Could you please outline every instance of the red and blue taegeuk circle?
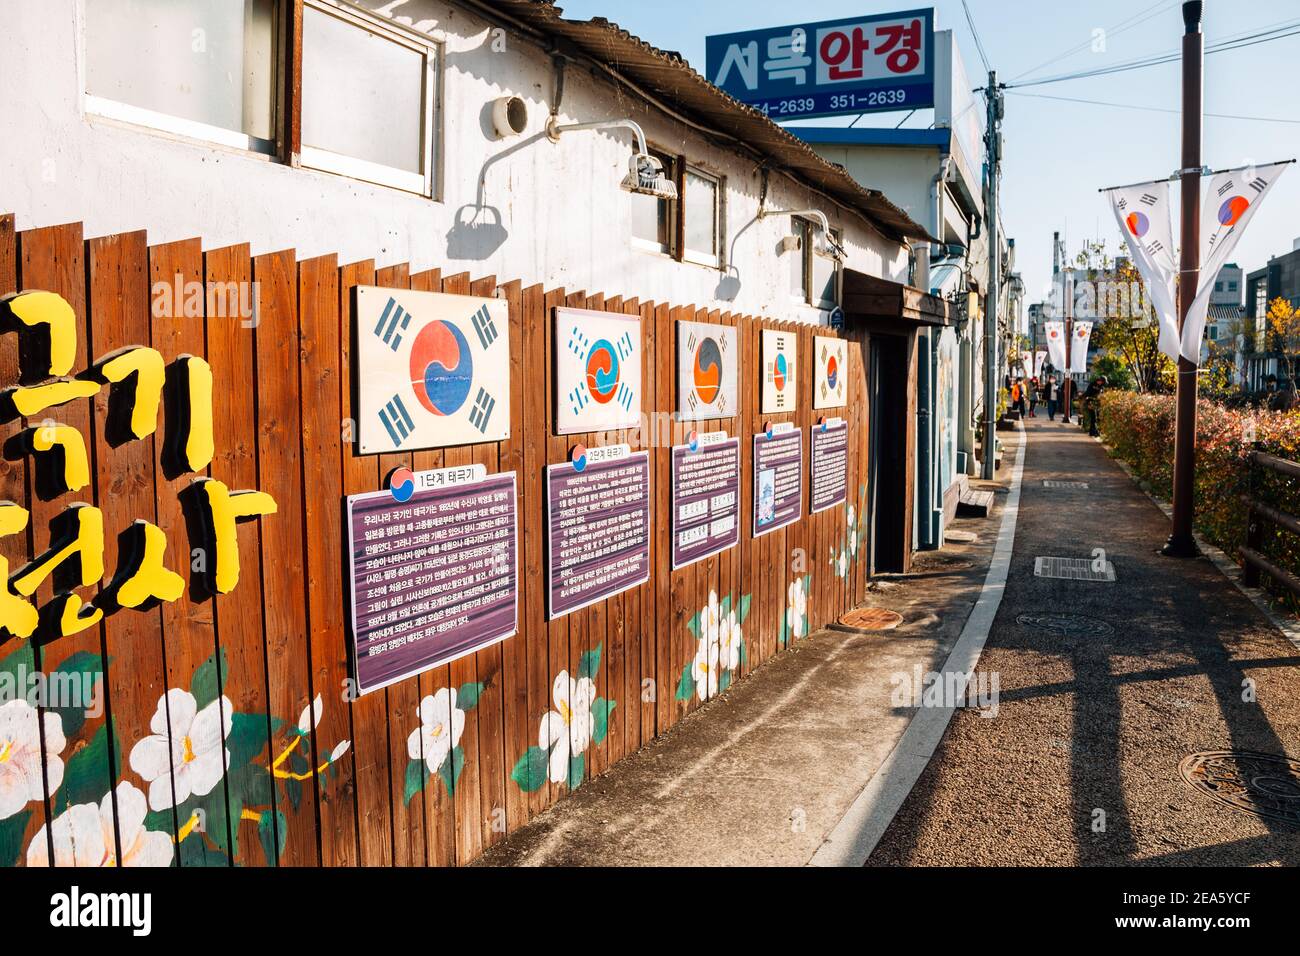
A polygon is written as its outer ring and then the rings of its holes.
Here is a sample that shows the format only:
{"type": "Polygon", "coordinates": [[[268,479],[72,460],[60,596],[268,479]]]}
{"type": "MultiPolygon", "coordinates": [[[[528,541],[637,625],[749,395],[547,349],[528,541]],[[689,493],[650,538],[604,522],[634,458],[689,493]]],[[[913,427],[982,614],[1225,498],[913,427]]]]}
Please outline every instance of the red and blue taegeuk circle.
{"type": "Polygon", "coordinates": [[[1249,200],[1242,196],[1236,195],[1225,200],[1218,212],[1218,220],[1221,225],[1231,227],[1236,225],[1250,205],[1249,200]]]}
{"type": "Polygon", "coordinates": [[[711,337],[704,337],[696,349],[693,366],[693,380],[696,393],[704,404],[712,404],[720,392],[722,355],[718,343],[711,337]]]}
{"type": "Polygon", "coordinates": [[[786,383],[788,372],[787,360],[785,354],[779,354],[776,358],[773,367],[773,380],[775,387],[779,390],[784,390],[786,383]]]}
{"type": "Polygon", "coordinates": [[[586,383],[590,394],[597,403],[605,404],[614,398],[618,386],[620,371],[617,355],[612,344],[607,339],[600,339],[595,342],[589,352],[586,361],[586,383]]]}
{"type": "Polygon", "coordinates": [[[412,346],[410,357],[410,373],[412,389],[421,405],[432,414],[440,416],[452,415],[460,409],[467,399],[473,378],[473,361],[467,339],[454,323],[436,319],[420,330],[412,346]]]}
{"type": "Polygon", "coordinates": [[[388,484],[393,498],[399,502],[405,502],[411,499],[415,490],[414,475],[410,469],[403,467],[398,467],[390,474],[388,484]]]}
{"type": "Polygon", "coordinates": [[[837,387],[838,377],[838,363],[834,354],[828,356],[826,367],[827,383],[829,388],[834,389],[837,387]]]}
{"type": "Polygon", "coordinates": [[[1150,223],[1148,217],[1140,211],[1135,211],[1126,216],[1126,224],[1130,232],[1135,236],[1139,238],[1143,237],[1149,229],[1150,223]]]}

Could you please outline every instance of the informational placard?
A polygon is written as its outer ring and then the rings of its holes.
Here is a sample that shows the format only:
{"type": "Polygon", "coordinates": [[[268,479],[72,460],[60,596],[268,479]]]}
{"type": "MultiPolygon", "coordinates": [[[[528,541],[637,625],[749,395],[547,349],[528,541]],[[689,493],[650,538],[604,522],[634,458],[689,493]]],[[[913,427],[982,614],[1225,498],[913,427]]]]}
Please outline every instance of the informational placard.
{"type": "Polygon", "coordinates": [[[359,444],[362,455],[502,440],[509,436],[510,360],[508,305],[504,300],[470,296],[364,286],[356,288],[356,318],[359,444]]]}
{"type": "Polygon", "coordinates": [[[642,412],[641,369],[642,358],[640,316],[581,309],[556,308],[554,321],[555,351],[556,433],[565,434],[611,430],[638,426],[642,412]]]}
{"type": "Polygon", "coordinates": [[[676,570],[735,546],[739,540],[740,471],[740,441],[721,432],[693,435],[693,441],[672,448],[672,568],[676,570]]]}
{"type": "Polygon", "coordinates": [[[648,451],[631,454],[627,444],[588,449],[578,448],[571,461],[547,467],[547,494],[548,612],[553,620],[650,580],[650,463],[648,451]]]}
{"type": "Polygon", "coordinates": [[[754,501],[753,534],[757,536],[776,530],[798,520],[803,512],[802,431],[790,423],[784,423],[754,436],[754,501]]]}
{"type": "Polygon", "coordinates": [[[706,37],[706,78],[740,101],[750,104],[774,120],[923,108],[935,106],[933,8],[928,8],[761,29],[706,37]]]}
{"type": "Polygon", "coordinates": [[[811,427],[810,454],[810,485],[811,511],[815,513],[845,502],[847,493],[848,423],[837,417],[811,427]]]}
{"type": "Polygon", "coordinates": [[[839,338],[816,336],[814,340],[815,362],[813,409],[829,409],[847,405],[847,368],[848,350],[847,341],[839,338]]]}
{"type": "Polygon", "coordinates": [[[408,486],[404,480],[389,490],[351,496],[346,501],[355,674],[359,693],[364,694],[458,658],[513,635],[517,629],[518,590],[517,482],[513,472],[487,476],[481,464],[420,474],[419,488],[399,502],[396,489],[408,486]]]}

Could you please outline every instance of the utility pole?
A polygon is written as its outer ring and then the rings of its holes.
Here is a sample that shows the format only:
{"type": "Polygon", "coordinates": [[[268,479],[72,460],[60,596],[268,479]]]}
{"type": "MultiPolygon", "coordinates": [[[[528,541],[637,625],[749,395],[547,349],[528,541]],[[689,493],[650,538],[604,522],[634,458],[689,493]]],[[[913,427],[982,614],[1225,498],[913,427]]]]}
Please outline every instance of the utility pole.
{"type": "MultiPolygon", "coordinates": [[[[1202,0],[1183,2],[1184,35],[1182,45],[1182,119],[1181,206],[1181,259],[1178,289],[1179,338],[1198,287],[1199,269],[1200,180],[1202,175],[1203,37],[1201,32],[1202,0]]],[[[1180,356],[1178,361],[1172,532],[1162,552],[1170,557],[1194,557],[1199,553],[1192,532],[1194,512],[1194,465],[1197,409],[1197,363],[1180,356]]]]}
{"type": "Polygon", "coordinates": [[[985,344],[985,365],[983,459],[981,463],[981,478],[990,481],[995,477],[997,400],[999,384],[998,377],[998,310],[1000,290],[1000,245],[998,227],[998,183],[1001,145],[1000,124],[1003,112],[1003,98],[996,79],[996,71],[990,71],[985,92],[988,110],[986,153],[987,158],[986,197],[987,234],[989,245],[989,278],[984,322],[985,344]]]}

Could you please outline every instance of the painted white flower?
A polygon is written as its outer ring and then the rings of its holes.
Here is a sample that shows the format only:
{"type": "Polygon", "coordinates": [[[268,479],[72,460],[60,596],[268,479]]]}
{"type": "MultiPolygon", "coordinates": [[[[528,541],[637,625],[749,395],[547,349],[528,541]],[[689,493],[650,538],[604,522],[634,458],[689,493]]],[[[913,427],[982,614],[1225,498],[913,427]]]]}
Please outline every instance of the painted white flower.
{"type": "Polygon", "coordinates": [[[568,781],[570,757],[584,753],[590,741],[593,723],[592,707],[596,697],[594,681],[585,677],[573,680],[566,671],[560,671],[553,684],[553,700],[556,708],[543,716],[539,731],[539,748],[549,752],[549,780],[558,783],[568,781]]]}
{"type": "Polygon", "coordinates": [[[408,737],[408,753],[412,760],[424,759],[430,773],[436,773],[448,755],[458,744],[463,732],[466,718],[465,711],[456,706],[456,690],[443,687],[436,694],[427,696],[421,701],[418,711],[421,723],[408,737]]]}
{"type": "Polygon", "coordinates": [[[698,698],[704,700],[718,693],[718,684],[722,669],[720,665],[720,642],[716,635],[713,639],[702,638],[699,643],[696,655],[692,663],[692,673],[698,698]]]}
{"type": "Polygon", "coordinates": [[[129,755],[129,766],[149,784],[149,807],[157,812],[185,802],[192,795],[202,796],[211,792],[221,780],[231,756],[224,743],[232,728],[232,710],[230,701],[224,695],[199,711],[193,694],[174,687],[161,699],[150,725],[153,734],[139,741],[129,755]]]}
{"type": "Polygon", "coordinates": [[[337,744],[331,753],[330,758],[331,763],[336,762],[344,756],[350,748],[351,744],[350,740],[344,740],[337,744]]]}
{"type": "MultiPolygon", "coordinates": [[[[148,808],[144,792],[124,780],[117,787],[117,817],[122,843],[122,858],[117,860],[114,838],[114,816],[112,796],[107,793],[98,805],[91,803],[74,805],[54,820],[50,827],[54,849],[53,865],[61,867],[167,867],[172,863],[174,852],[171,836],[165,832],[145,830],[144,823],[148,808]]],[[[42,827],[29,846],[27,860],[28,866],[50,866],[45,827],[42,827]]]]}
{"type": "Polygon", "coordinates": [[[855,520],[856,516],[854,506],[850,503],[847,508],[846,522],[848,527],[848,549],[850,554],[856,556],[858,544],[858,538],[855,520]]]}
{"type": "Polygon", "coordinates": [[[787,623],[790,634],[795,638],[803,637],[805,618],[807,607],[803,578],[797,578],[789,585],[788,592],[787,623]]]}
{"type": "Polygon", "coordinates": [[[710,590],[707,606],[702,610],[700,617],[700,635],[703,640],[716,640],[719,632],[721,616],[717,592],[710,590]]]}
{"type": "Polygon", "coordinates": [[[46,712],[43,716],[24,699],[16,699],[0,706],[0,819],[5,819],[19,813],[29,801],[44,800],[45,791],[42,779],[42,758],[41,727],[43,722],[45,736],[44,753],[51,795],[63,782],[64,765],[60,756],[66,744],[60,715],[46,712]]]}
{"type": "Polygon", "coordinates": [[[308,733],[319,724],[323,711],[323,705],[322,696],[318,694],[312,704],[303,710],[298,722],[298,730],[304,735],[308,733]]]}
{"type": "Polygon", "coordinates": [[[842,578],[846,576],[847,572],[848,559],[847,552],[841,551],[836,560],[836,568],[838,576],[842,578]]]}
{"type": "Polygon", "coordinates": [[[719,652],[719,667],[723,670],[732,670],[739,666],[742,646],[742,633],[741,626],[734,611],[728,613],[721,623],[718,642],[719,652]]]}

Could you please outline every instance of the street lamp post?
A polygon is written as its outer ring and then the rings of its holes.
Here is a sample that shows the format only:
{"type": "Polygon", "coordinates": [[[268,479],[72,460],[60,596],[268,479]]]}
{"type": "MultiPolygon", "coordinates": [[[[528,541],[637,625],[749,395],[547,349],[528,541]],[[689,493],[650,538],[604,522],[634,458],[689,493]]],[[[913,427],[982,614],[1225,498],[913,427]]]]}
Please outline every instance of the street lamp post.
{"type": "MultiPolygon", "coordinates": [[[[1201,31],[1202,1],[1189,0],[1182,5],[1185,30],[1182,46],[1183,81],[1182,87],[1181,240],[1181,257],[1178,287],[1178,309],[1180,338],[1198,286],[1199,272],[1199,237],[1203,91],[1203,37],[1201,31]]],[[[1163,550],[1164,555],[1175,557],[1191,557],[1198,554],[1192,531],[1194,512],[1194,467],[1197,409],[1197,363],[1181,356],[1178,362],[1172,532],[1163,550]]]]}

